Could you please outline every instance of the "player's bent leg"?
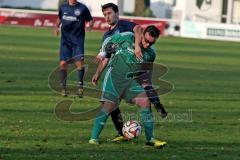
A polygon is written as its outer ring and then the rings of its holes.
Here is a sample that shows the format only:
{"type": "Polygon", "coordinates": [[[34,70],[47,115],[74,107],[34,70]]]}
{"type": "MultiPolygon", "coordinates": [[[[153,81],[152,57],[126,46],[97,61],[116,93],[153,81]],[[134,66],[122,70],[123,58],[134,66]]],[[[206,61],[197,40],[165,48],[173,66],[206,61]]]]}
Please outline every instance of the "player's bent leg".
{"type": "Polygon", "coordinates": [[[83,87],[84,83],[83,80],[85,72],[84,64],[84,60],[83,59],[81,60],[76,60],[75,63],[77,69],[78,81],[78,89],[77,94],[81,99],[83,96],[83,87]]]}
{"type": "Polygon", "coordinates": [[[161,117],[164,118],[167,116],[167,113],[165,109],[161,103],[160,104],[160,99],[158,94],[154,88],[153,89],[152,84],[145,84],[147,85],[143,85],[143,87],[149,99],[156,109],[158,113],[159,112],[161,117]]]}
{"type": "Polygon", "coordinates": [[[123,120],[121,114],[121,112],[118,106],[114,111],[111,112],[111,117],[114,125],[118,133],[118,135],[124,135],[122,134],[123,120]]]}
{"type": "Polygon", "coordinates": [[[115,142],[117,142],[126,141],[126,140],[123,135],[122,131],[123,125],[123,120],[120,109],[119,108],[118,106],[114,111],[111,112],[111,117],[115,127],[118,133],[112,141],[115,142]]]}
{"type": "Polygon", "coordinates": [[[142,108],[150,108],[150,103],[149,99],[146,94],[147,93],[143,92],[139,94],[132,100],[132,102],[142,108]]]}
{"type": "Polygon", "coordinates": [[[98,139],[100,134],[103,129],[107,119],[110,112],[114,110],[115,106],[116,106],[115,103],[108,101],[104,101],[106,102],[103,102],[102,108],[96,117],[95,120],[92,131],[91,138],[89,141],[90,144],[95,144],[92,142],[98,142],[98,139]]]}
{"type": "Polygon", "coordinates": [[[150,141],[152,137],[153,139],[153,117],[152,112],[150,106],[150,102],[148,98],[145,93],[146,92],[143,92],[133,99],[133,102],[137,105],[141,107],[140,113],[141,115],[141,119],[145,129],[145,133],[146,139],[148,141],[150,141]]]}
{"type": "Polygon", "coordinates": [[[124,135],[122,134],[123,120],[120,109],[118,108],[120,107],[117,108],[113,111],[111,113],[111,117],[115,127],[119,135],[124,135]]]}
{"type": "Polygon", "coordinates": [[[61,62],[60,60],[60,80],[61,92],[62,96],[66,97],[67,95],[67,89],[66,85],[67,81],[66,83],[67,79],[67,62],[62,60],[61,62]]]}
{"type": "MultiPolygon", "coordinates": [[[[153,87],[151,82],[151,78],[150,78],[151,76],[147,73],[141,76],[137,77],[136,80],[144,89],[149,99],[156,109],[158,113],[159,112],[161,117],[164,118],[167,116],[167,113],[164,107],[161,103],[160,101],[160,97],[156,91],[153,87]]],[[[146,64],[148,68],[148,66],[150,64],[146,64]]]]}
{"type": "Polygon", "coordinates": [[[165,143],[167,142],[156,140],[153,136],[153,117],[152,112],[150,106],[150,102],[147,96],[144,91],[144,93],[139,94],[133,101],[139,106],[141,107],[141,119],[144,126],[146,139],[146,145],[153,146],[157,148],[161,148],[168,143],[165,143]]]}

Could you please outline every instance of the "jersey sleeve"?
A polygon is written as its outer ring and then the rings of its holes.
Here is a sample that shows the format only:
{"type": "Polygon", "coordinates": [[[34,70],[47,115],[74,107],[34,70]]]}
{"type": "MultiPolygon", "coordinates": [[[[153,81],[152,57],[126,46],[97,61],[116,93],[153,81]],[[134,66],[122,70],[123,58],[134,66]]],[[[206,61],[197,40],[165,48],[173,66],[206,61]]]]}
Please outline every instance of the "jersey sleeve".
{"type": "Polygon", "coordinates": [[[58,12],[58,18],[61,19],[62,15],[62,6],[60,6],[58,12]]]}
{"type": "Polygon", "coordinates": [[[156,57],[156,54],[154,49],[153,48],[149,48],[147,51],[146,57],[145,55],[144,57],[144,61],[147,62],[154,62],[156,57]]]}
{"type": "Polygon", "coordinates": [[[107,38],[103,41],[102,46],[100,52],[101,54],[105,56],[105,58],[111,58],[112,52],[110,52],[110,50],[113,46],[115,41],[119,38],[119,34],[116,34],[112,36],[107,38]]]}
{"type": "Polygon", "coordinates": [[[85,6],[84,15],[85,21],[89,22],[89,21],[93,20],[92,16],[88,8],[85,6]]]}
{"type": "Polygon", "coordinates": [[[131,32],[135,32],[133,30],[134,28],[137,24],[133,22],[126,21],[122,21],[123,29],[124,27],[126,31],[131,32]]]}

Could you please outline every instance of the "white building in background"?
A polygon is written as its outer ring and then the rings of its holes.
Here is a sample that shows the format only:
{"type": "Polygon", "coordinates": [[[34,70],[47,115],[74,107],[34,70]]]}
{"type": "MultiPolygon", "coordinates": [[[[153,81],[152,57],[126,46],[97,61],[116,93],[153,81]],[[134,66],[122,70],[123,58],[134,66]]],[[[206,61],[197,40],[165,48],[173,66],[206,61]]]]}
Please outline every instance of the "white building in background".
{"type": "Polygon", "coordinates": [[[169,18],[177,20],[184,20],[200,22],[226,23],[229,23],[240,24],[240,0],[203,0],[202,4],[198,6],[197,3],[198,0],[151,0],[151,8],[156,17],[161,18],[169,18]]]}
{"type": "MultiPolygon", "coordinates": [[[[197,0],[151,0],[151,8],[154,14],[158,18],[167,18],[176,20],[180,21],[185,20],[200,22],[228,23],[240,24],[240,0],[203,0],[202,6],[197,6],[197,0]]],[[[123,12],[132,13],[135,9],[135,3],[139,2],[136,0],[78,0],[81,2],[85,3],[89,8],[94,16],[102,16],[101,5],[107,3],[112,2],[119,5],[120,11],[121,16],[123,12]]],[[[28,7],[46,9],[57,9],[58,5],[58,0],[0,0],[0,6],[21,7],[28,7]]]]}

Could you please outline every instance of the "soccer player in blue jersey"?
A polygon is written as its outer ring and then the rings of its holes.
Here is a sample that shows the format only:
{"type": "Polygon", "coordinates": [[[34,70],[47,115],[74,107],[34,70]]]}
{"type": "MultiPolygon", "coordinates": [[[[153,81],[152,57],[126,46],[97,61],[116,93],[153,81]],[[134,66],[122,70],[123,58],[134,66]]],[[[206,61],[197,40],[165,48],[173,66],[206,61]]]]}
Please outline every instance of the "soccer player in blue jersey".
{"type": "Polygon", "coordinates": [[[108,31],[104,33],[103,40],[102,38],[102,42],[107,38],[113,35],[113,34],[127,32],[133,32],[135,36],[135,55],[140,58],[141,57],[142,57],[141,47],[140,46],[142,30],[141,26],[135,23],[124,20],[120,20],[119,17],[119,11],[118,6],[112,3],[107,3],[102,6],[102,10],[104,17],[106,21],[110,26],[108,31]]]}
{"type": "MultiPolygon", "coordinates": [[[[123,20],[119,20],[118,7],[118,6],[112,3],[108,3],[104,5],[103,4],[102,9],[106,21],[110,26],[109,30],[105,33],[102,41],[103,41],[107,38],[114,35],[114,34],[126,32],[134,32],[135,40],[135,55],[138,59],[142,59],[143,57],[140,44],[141,44],[142,30],[141,26],[136,24],[135,23],[123,20]]],[[[147,94],[151,101],[159,112],[160,112],[162,117],[165,117],[167,114],[162,105],[160,102],[159,97],[155,90],[152,87],[151,82],[147,82],[146,80],[150,78],[148,76],[147,79],[145,75],[144,80],[145,85],[143,82],[138,82],[142,84],[143,84],[147,94]]],[[[115,127],[118,132],[117,136],[112,140],[116,142],[124,140],[123,133],[122,134],[123,121],[119,107],[118,107],[110,113],[111,117],[115,127]]],[[[97,59],[103,59],[104,55],[101,52],[97,57],[99,58],[97,59]]],[[[143,81],[142,79],[138,79],[138,81],[143,81]]]]}
{"type": "Polygon", "coordinates": [[[62,4],[59,9],[58,18],[56,23],[55,34],[58,35],[61,28],[60,59],[60,82],[62,89],[62,95],[67,97],[67,89],[66,85],[67,73],[67,66],[68,62],[74,61],[77,69],[78,77],[78,96],[81,97],[83,96],[83,79],[85,70],[84,67],[84,51],[85,29],[85,22],[86,24],[86,30],[90,31],[93,25],[93,19],[88,8],[83,4],[76,1],[78,0],[68,0],[67,3],[62,4]]]}

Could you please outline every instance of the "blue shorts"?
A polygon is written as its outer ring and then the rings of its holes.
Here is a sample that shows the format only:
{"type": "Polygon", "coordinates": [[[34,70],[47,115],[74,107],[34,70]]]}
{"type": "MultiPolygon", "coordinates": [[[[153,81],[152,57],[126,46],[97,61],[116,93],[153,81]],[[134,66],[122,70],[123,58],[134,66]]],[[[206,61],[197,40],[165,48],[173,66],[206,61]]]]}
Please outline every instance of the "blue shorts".
{"type": "Polygon", "coordinates": [[[79,61],[84,60],[84,37],[82,40],[81,39],[77,45],[76,44],[72,44],[67,42],[63,40],[61,40],[60,55],[60,61],[67,61],[74,60],[79,61]]]}

